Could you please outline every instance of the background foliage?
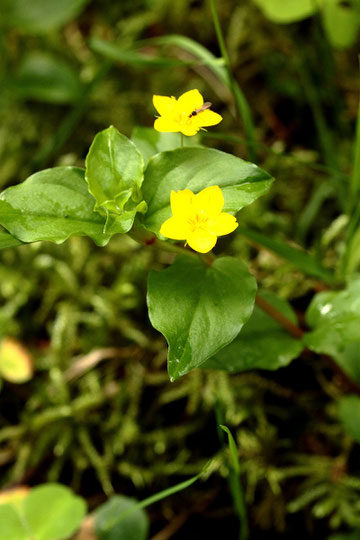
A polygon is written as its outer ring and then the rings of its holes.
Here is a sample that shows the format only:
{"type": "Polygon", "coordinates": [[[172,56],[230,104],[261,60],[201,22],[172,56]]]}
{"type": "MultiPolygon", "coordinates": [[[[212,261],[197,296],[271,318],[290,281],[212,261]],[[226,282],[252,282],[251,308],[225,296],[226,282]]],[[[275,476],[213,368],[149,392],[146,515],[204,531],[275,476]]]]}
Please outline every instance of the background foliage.
{"type": "MultiPolygon", "coordinates": [[[[158,248],[143,248],[127,236],[114,236],[105,248],[98,248],[90,239],[72,238],[60,247],[44,242],[0,252],[0,291],[1,365],[0,462],[2,487],[60,482],[86,498],[91,511],[114,493],[142,499],[198,473],[213,456],[207,480],[149,507],[150,538],[198,538],[197,527],[210,538],[238,528],[227,480],[226,441],[215,425],[226,424],[235,436],[252,538],[330,538],[355,538],[360,525],[359,490],[359,397],[359,390],[358,307],[350,303],[359,286],[355,275],[346,292],[325,292],[327,286],[339,287],[344,277],[357,271],[360,257],[356,219],[350,236],[345,233],[350,208],[356,208],[359,191],[360,153],[352,155],[358,106],[357,3],[350,1],[351,23],[342,23],[348,42],[330,32],[329,6],[288,15],[281,21],[262,8],[264,2],[224,0],[217,4],[229,58],[220,52],[209,3],[190,0],[82,1],[0,0],[1,83],[0,88],[0,189],[4,189],[49,166],[84,166],[84,159],[96,133],[112,125],[147,148],[170,149],[179,142],[156,134],[145,138],[143,128],[151,128],[155,112],[151,100],[152,94],[177,95],[196,87],[225,119],[217,128],[203,135],[199,142],[255,161],[277,179],[268,195],[238,213],[239,233],[220,242],[227,255],[244,257],[261,288],[290,302],[277,305],[292,321],[310,327],[306,345],[321,356],[308,351],[289,364],[301,352],[297,341],[261,312],[254,312],[267,335],[266,353],[279,359],[279,342],[283,369],[265,372],[259,340],[258,369],[232,375],[212,370],[195,370],[171,384],[167,378],[165,341],[149,324],[145,303],[148,270],[158,270],[173,260],[173,255],[158,248]],[[22,343],[26,382],[18,385],[7,378],[5,363],[10,337],[22,343]],[[321,309],[330,299],[338,307],[333,314],[322,316],[321,309]],[[350,317],[354,324],[350,335],[343,336],[341,323],[350,317]],[[324,354],[331,354],[351,377],[349,381],[324,354]],[[322,332],[334,324],[334,338],[330,344],[322,332]],[[312,303],[305,322],[305,311],[315,293],[325,291],[312,303]],[[31,353],[34,375],[28,367],[31,353]]],[[[235,357],[245,370],[249,356],[238,356],[257,337],[249,324],[239,338],[235,357]]]]}

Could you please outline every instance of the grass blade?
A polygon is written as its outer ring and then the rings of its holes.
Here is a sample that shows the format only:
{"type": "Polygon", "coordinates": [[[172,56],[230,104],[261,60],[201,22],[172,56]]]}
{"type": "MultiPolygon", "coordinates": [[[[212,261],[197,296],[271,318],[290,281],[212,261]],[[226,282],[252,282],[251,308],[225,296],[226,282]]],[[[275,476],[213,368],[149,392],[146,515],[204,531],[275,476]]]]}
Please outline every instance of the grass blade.
{"type": "Polygon", "coordinates": [[[275,253],[286,260],[287,260],[304,273],[319,279],[330,285],[334,285],[336,281],[332,273],[327,269],[314,257],[301,248],[296,248],[289,245],[284,242],[274,239],[252,230],[238,226],[238,231],[247,238],[275,253]]]}
{"type": "Polygon", "coordinates": [[[237,447],[234,439],[229,429],[225,426],[220,424],[220,428],[227,434],[228,438],[229,450],[230,448],[231,463],[229,466],[229,482],[235,509],[240,519],[240,527],[239,540],[247,540],[249,535],[247,514],[243,491],[240,478],[240,467],[237,447]]]}

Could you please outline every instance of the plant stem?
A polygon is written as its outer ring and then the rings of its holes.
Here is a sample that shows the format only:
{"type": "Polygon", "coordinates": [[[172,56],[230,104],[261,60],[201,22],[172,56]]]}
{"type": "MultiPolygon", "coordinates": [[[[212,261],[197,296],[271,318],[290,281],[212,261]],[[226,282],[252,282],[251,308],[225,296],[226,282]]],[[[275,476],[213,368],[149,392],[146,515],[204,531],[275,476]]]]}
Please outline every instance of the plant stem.
{"type": "Polygon", "coordinates": [[[255,302],[258,307],[264,311],[269,315],[288,331],[291,335],[298,339],[302,339],[304,332],[301,328],[293,323],[279,311],[270,304],[259,295],[256,295],[255,302]]]}
{"type": "Polygon", "coordinates": [[[252,161],[256,161],[256,150],[255,129],[250,108],[242,91],[235,79],[232,72],[230,60],[226,46],[217,11],[216,4],[216,0],[210,0],[210,4],[213,21],[218,42],[221,54],[224,60],[228,78],[228,85],[233,95],[238,112],[241,117],[243,122],[249,159],[252,161]]]}
{"type": "Polygon", "coordinates": [[[180,133],[180,146],[181,148],[184,147],[184,138],[183,133],[180,133]]]}

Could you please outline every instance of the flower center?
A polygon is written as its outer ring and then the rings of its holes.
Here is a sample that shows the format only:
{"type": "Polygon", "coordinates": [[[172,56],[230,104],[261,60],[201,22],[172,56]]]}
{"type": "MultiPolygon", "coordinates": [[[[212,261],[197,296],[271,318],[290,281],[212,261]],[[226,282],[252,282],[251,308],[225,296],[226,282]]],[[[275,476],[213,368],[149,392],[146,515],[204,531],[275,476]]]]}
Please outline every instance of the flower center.
{"type": "Polygon", "coordinates": [[[174,120],[177,123],[181,125],[191,125],[192,121],[192,117],[191,119],[188,114],[184,112],[182,112],[180,113],[175,115],[174,120]]]}
{"type": "Polygon", "coordinates": [[[204,210],[200,210],[199,212],[195,213],[195,215],[188,219],[188,222],[191,226],[194,233],[195,230],[202,229],[206,229],[209,218],[207,214],[204,210]]]}

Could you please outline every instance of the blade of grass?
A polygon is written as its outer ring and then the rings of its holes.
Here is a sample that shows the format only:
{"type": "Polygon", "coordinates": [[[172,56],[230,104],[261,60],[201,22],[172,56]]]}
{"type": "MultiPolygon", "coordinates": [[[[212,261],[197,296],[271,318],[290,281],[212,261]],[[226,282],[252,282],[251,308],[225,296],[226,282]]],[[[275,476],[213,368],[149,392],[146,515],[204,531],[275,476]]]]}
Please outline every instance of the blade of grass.
{"type": "MultiPolygon", "coordinates": [[[[208,66],[214,74],[222,83],[227,84],[227,72],[224,66],[224,58],[218,58],[205,47],[194,40],[185,36],[176,34],[172,34],[138,42],[134,45],[148,44],[157,45],[167,45],[176,47],[185,51],[195,58],[199,59],[201,65],[208,66]]],[[[199,62],[193,62],[192,65],[199,65],[199,62]]]]}
{"type": "Polygon", "coordinates": [[[240,523],[239,540],[247,540],[249,533],[247,514],[243,490],[240,478],[240,467],[237,447],[234,439],[229,429],[225,426],[220,424],[220,428],[227,434],[228,438],[229,450],[230,448],[231,463],[229,466],[229,482],[235,508],[238,515],[240,523]]]}
{"type": "Polygon", "coordinates": [[[159,56],[144,54],[133,49],[127,48],[121,44],[114,43],[95,37],[91,37],[89,41],[89,47],[95,52],[109,59],[126,64],[143,67],[169,67],[188,65],[192,65],[192,63],[181,60],[159,56]]]}
{"type": "Polygon", "coordinates": [[[227,73],[227,83],[232,92],[239,113],[243,123],[247,142],[248,156],[251,161],[256,161],[256,144],[255,129],[250,108],[244,95],[241,89],[237,83],[233,75],[230,61],[219,19],[215,0],[210,0],[210,4],[213,21],[218,42],[221,53],[224,60],[227,73]]]}
{"type": "Polygon", "coordinates": [[[352,171],[350,187],[350,196],[349,198],[350,210],[352,210],[353,206],[356,202],[358,198],[360,190],[360,101],[359,101],[357,118],[354,154],[354,165],[352,171]]]}
{"type": "Polygon", "coordinates": [[[296,248],[278,240],[274,240],[274,239],[252,230],[245,228],[239,226],[237,230],[247,238],[275,253],[291,263],[305,274],[315,277],[330,285],[336,285],[336,280],[333,274],[327,269],[314,257],[301,248],[296,248]]]}

